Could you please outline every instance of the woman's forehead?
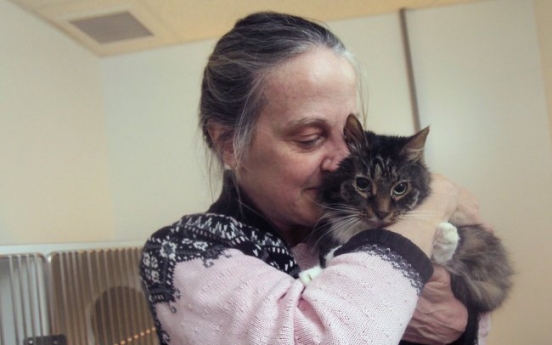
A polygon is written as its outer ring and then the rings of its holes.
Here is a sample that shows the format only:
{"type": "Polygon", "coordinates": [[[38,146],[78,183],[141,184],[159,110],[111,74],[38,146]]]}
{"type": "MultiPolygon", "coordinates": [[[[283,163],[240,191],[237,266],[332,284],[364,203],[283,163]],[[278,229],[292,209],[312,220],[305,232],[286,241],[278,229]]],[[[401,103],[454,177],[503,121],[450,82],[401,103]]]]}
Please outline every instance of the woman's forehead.
{"type": "Polygon", "coordinates": [[[264,81],[266,87],[272,87],[277,88],[283,86],[285,87],[300,82],[303,84],[315,86],[329,76],[340,78],[347,78],[356,84],[356,73],[354,68],[350,61],[343,56],[326,47],[317,47],[308,50],[270,69],[265,75],[264,81]]]}

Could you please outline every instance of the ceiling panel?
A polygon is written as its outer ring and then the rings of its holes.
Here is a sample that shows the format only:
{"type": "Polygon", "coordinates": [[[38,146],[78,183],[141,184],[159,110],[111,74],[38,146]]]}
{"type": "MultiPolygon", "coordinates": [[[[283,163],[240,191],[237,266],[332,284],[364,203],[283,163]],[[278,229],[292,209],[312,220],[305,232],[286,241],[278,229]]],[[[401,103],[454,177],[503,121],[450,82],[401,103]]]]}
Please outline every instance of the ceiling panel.
{"type": "MultiPolygon", "coordinates": [[[[10,0],[51,25],[56,27],[99,56],[116,55],[168,45],[218,37],[230,29],[236,20],[250,13],[257,11],[269,10],[289,13],[326,21],[365,16],[396,11],[402,8],[416,8],[440,6],[473,1],[486,1],[484,0],[10,0]],[[126,39],[122,39],[100,43],[78,28],[73,22],[94,19],[119,13],[127,13],[136,20],[151,34],[136,38],[131,35],[126,39]]],[[[114,25],[114,30],[120,26],[114,25]]]]}

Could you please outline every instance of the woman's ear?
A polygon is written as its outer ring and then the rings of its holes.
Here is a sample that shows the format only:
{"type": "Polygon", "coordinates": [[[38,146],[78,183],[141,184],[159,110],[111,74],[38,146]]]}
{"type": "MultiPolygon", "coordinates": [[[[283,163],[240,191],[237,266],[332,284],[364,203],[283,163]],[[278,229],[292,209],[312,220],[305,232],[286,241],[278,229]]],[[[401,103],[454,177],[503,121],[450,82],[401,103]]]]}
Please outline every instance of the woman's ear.
{"type": "Polygon", "coordinates": [[[227,168],[234,169],[237,165],[237,161],[234,150],[233,145],[233,137],[232,135],[233,131],[227,126],[223,125],[218,122],[212,120],[208,122],[207,127],[209,135],[213,144],[214,149],[216,153],[221,159],[226,169],[227,168]]]}

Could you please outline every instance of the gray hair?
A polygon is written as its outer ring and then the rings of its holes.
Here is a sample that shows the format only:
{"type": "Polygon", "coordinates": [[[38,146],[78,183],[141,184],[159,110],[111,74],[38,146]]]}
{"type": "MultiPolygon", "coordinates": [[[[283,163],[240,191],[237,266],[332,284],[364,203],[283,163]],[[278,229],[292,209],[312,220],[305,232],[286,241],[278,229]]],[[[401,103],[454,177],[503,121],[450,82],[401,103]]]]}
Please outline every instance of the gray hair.
{"type": "MultiPolygon", "coordinates": [[[[251,142],[256,124],[266,102],[263,96],[264,79],[268,71],[288,60],[315,47],[326,47],[349,60],[358,73],[358,65],[339,38],[324,26],[300,17],[272,12],[261,12],[252,14],[238,21],[233,28],[218,41],[204,70],[201,93],[200,108],[200,126],[203,132],[203,136],[209,148],[216,153],[220,163],[222,164],[222,147],[231,139],[237,162],[241,162],[247,151],[251,142]],[[215,143],[209,134],[209,126],[211,121],[223,126],[224,130],[215,143]]],[[[357,84],[361,78],[357,74],[357,84]]]]}

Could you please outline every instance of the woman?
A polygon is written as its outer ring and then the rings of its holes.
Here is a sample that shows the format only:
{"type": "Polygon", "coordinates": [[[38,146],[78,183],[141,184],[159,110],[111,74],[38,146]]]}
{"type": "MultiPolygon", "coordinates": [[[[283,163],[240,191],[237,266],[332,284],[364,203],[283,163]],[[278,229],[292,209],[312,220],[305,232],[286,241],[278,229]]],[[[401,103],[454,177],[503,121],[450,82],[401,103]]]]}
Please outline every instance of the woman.
{"type": "Polygon", "coordinates": [[[300,271],[318,263],[304,241],[322,213],[314,201],[324,173],[333,171],[348,153],[343,133],[347,116],[361,113],[357,103],[358,79],[353,59],[339,40],[324,27],[301,18],[275,13],[257,13],[238,21],[233,29],[219,40],[204,72],[200,110],[200,124],[207,144],[224,168],[223,190],[218,200],[203,214],[184,216],[180,221],[157,232],[146,242],[141,267],[145,291],[151,306],[161,344],[397,344],[402,339],[431,344],[450,343],[461,335],[466,325],[467,311],[451,294],[448,274],[441,269],[433,269],[428,259],[436,224],[452,217],[469,222],[479,221],[475,202],[471,196],[443,178],[435,177],[432,196],[421,207],[425,217],[398,223],[386,229],[370,230],[356,236],[339,250],[323,272],[306,287],[297,276],[300,271]]]}

